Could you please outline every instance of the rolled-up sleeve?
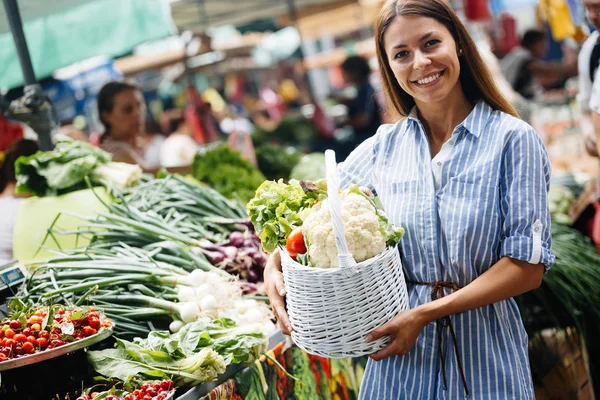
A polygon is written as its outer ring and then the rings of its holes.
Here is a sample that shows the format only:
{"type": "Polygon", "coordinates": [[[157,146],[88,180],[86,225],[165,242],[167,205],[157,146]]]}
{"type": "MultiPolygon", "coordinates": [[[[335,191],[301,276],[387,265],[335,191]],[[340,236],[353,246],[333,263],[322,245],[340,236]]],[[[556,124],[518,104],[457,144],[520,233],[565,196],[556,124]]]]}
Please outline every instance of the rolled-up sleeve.
{"type": "Polygon", "coordinates": [[[548,156],[542,141],[537,133],[532,128],[528,127],[512,133],[504,149],[500,187],[501,210],[503,219],[503,225],[500,252],[500,257],[507,257],[535,264],[543,263],[546,271],[553,265],[555,258],[551,251],[551,222],[548,204],[548,193],[550,182],[550,165],[548,156]]]}

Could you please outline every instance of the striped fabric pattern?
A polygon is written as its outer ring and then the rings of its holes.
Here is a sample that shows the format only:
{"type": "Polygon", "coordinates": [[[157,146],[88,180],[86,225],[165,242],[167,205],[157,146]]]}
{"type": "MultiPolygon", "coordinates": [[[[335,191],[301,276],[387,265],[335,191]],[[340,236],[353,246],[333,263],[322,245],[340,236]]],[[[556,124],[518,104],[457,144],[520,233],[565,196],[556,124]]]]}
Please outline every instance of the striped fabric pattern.
{"type": "MultiPolygon", "coordinates": [[[[550,267],[555,260],[551,252],[551,229],[547,198],[550,176],[550,164],[543,143],[535,131],[523,121],[494,109],[480,101],[465,120],[455,128],[451,138],[432,161],[426,135],[415,108],[407,118],[393,125],[382,125],[375,136],[362,143],[339,168],[342,187],[351,182],[370,187],[377,193],[391,221],[407,230],[400,246],[407,280],[423,282],[450,281],[464,288],[504,256],[550,267]]],[[[451,316],[471,399],[534,399],[532,380],[528,358],[528,339],[515,301],[511,299],[451,316]]],[[[445,328],[441,337],[448,385],[444,388],[435,322],[425,327],[411,351],[406,356],[396,356],[377,362],[369,360],[361,390],[360,399],[461,399],[466,397],[449,331],[445,328]]],[[[409,284],[409,300],[412,308],[430,301],[431,287],[409,284]]]]}

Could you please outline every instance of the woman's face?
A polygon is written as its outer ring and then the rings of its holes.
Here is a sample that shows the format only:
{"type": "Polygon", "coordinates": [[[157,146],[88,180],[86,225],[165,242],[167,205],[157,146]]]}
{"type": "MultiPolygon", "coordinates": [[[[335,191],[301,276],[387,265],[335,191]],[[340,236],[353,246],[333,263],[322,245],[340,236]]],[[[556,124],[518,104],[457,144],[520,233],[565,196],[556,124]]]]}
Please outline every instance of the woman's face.
{"type": "Polygon", "coordinates": [[[145,111],[142,94],[137,90],[124,90],[114,97],[114,104],[111,112],[105,112],[103,116],[104,120],[110,124],[111,128],[111,136],[116,139],[124,139],[134,137],[143,133],[145,120],[145,111]]]}
{"type": "Polygon", "coordinates": [[[437,103],[462,90],[459,83],[460,69],[457,46],[451,34],[444,25],[434,19],[420,16],[398,16],[388,27],[384,35],[384,47],[386,51],[390,67],[401,88],[414,99],[416,103],[437,103]]]}

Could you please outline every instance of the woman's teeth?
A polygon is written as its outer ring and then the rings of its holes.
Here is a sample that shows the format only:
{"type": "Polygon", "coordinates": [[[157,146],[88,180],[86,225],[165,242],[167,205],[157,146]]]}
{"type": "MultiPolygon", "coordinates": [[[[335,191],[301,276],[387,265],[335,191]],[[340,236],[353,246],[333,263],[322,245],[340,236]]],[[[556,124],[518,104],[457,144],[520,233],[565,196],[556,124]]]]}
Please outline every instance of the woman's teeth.
{"type": "Polygon", "coordinates": [[[417,83],[422,85],[430,83],[438,79],[441,75],[441,73],[438,73],[436,74],[421,80],[418,80],[417,83]]]}

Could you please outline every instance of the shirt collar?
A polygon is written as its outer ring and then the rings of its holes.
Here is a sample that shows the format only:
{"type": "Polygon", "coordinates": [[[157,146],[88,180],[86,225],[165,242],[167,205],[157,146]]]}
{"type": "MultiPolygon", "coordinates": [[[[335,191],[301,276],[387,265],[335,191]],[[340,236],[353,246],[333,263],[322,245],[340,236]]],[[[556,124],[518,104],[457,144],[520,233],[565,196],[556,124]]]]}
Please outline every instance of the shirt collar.
{"type": "MultiPolygon", "coordinates": [[[[476,137],[480,136],[482,128],[485,127],[487,121],[493,110],[485,101],[481,100],[475,106],[468,116],[457,127],[462,127],[468,132],[472,134],[476,137]]],[[[407,117],[408,119],[414,122],[420,122],[419,120],[416,105],[411,110],[407,117]]]]}

